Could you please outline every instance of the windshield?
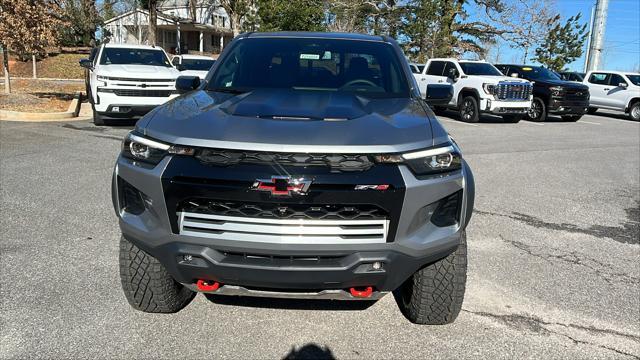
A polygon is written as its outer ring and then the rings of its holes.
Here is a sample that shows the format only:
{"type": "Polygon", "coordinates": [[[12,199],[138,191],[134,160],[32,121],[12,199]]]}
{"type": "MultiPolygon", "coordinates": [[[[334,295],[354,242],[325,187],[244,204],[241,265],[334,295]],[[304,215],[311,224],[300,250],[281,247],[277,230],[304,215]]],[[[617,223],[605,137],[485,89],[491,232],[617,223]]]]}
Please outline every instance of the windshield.
{"type": "Polygon", "coordinates": [[[105,65],[117,64],[121,65],[132,64],[147,65],[171,67],[169,60],[162,50],[130,48],[104,48],[102,54],[100,61],[100,64],[105,65]]]}
{"type": "Polygon", "coordinates": [[[398,57],[391,45],[381,42],[310,38],[249,38],[238,41],[218,66],[209,86],[209,90],[232,92],[242,92],[266,88],[342,92],[347,92],[369,97],[409,97],[409,86],[398,57]]]}
{"type": "Polygon", "coordinates": [[[530,67],[526,66],[520,68],[521,76],[529,80],[561,80],[561,78],[555,73],[543,67],[530,67]]]}
{"type": "Polygon", "coordinates": [[[216,61],[212,59],[187,59],[183,58],[182,60],[182,64],[185,69],[189,70],[208,71],[213,65],[216,61]]]}
{"type": "Polygon", "coordinates": [[[464,74],[469,75],[481,75],[500,76],[504,75],[492,65],[487,63],[477,62],[460,62],[459,64],[464,74]]]}
{"type": "Polygon", "coordinates": [[[626,74],[626,76],[634,85],[639,86],[640,86],[640,74],[626,74]]]}

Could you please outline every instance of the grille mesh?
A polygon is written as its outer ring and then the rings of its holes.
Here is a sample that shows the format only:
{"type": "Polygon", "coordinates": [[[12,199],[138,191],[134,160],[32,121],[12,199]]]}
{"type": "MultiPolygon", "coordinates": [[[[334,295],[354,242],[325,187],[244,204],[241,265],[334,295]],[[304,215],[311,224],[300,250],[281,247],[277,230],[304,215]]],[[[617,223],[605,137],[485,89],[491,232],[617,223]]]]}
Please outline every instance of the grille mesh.
{"type": "Polygon", "coordinates": [[[244,203],[194,199],[183,202],[179,207],[178,212],[186,212],[227,216],[281,219],[312,219],[353,220],[384,219],[387,217],[387,213],[382,209],[373,205],[319,205],[297,204],[257,203],[244,203]]]}
{"type": "Polygon", "coordinates": [[[170,90],[148,90],[126,89],[119,89],[112,91],[118,96],[142,97],[168,97],[172,94],[170,90]]]}
{"type": "Polygon", "coordinates": [[[498,83],[496,95],[500,100],[528,100],[530,95],[532,91],[532,87],[530,84],[522,83],[498,83]]]}
{"type": "Polygon", "coordinates": [[[331,168],[334,171],[361,171],[366,170],[373,166],[373,162],[366,155],[352,154],[314,154],[254,152],[210,149],[200,149],[196,155],[197,159],[206,164],[225,166],[233,165],[241,163],[254,164],[272,164],[276,163],[285,166],[323,166],[331,168]]]}

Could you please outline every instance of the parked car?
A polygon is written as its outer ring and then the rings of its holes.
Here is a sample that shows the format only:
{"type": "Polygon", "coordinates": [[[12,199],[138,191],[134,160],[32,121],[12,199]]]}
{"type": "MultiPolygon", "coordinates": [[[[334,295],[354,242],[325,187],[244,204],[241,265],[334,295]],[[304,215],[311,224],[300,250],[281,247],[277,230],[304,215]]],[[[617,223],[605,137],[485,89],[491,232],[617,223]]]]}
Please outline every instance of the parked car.
{"type": "Polygon", "coordinates": [[[410,66],[412,73],[416,74],[420,74],[423,70],[425,66],[424,64],[420,64],[410,63],[410,66]]]}
{"type": "Polygon", "coordinates": [[[558,76],[563,80],[568,81],[583,82],[585,75],[585,73],[575,72],[557,72],[558,76]]]}
{"type": "MultiPolygon", "coordinates": [[[[452,323],[461,309],[466,281],[466,229],[473,208],[474,184],[472,173],[456,145],[413,85],[412,73],[397,43],[388,37],[355,34],[286,32],[282,33],[249,33],[238,36],[225,51],[203,84],[194,76],[181,76],[175,84],[185,94],[140,120],[126,138],[113,175],[113,201],[121,229],[120,258],[121,279],[125,295],[133,308],[148,312],[176,312],[189,303],[197,292],[228,295],[356,300],[375,300],[392,291],[402,312],[410,321],[422,324],[452,323]]],[[[450,85],[436,84],[426,88],[428,101],[448,101],[452,90],[450,85]]]]}
{"type": "Polygon", "coordinates": [[[592,114],[596,112],[599,108],[624,112],[633,120],[640,121],[640,74],[616,71],[590,71],[585,78],[584,84],[588,86],[591,94],[588,111],[592,114]]]}
{"type": "MultiPolygon", "coordinates": [[[[422,73],[414,75],[423,97],[428,84],[451,84],[454,89],[454,95],[447,107],[458,111],[461,119],[468,122],[478,122],[481,113],[488,113],[502,116],[506,122],[517,122],[528,113],[531,106],[532,85],[528,80],[506,77],[492,65],[483,61],[474,61],[451,59],[430,59],[422,73]]],[[[442,111],[444,107],[435,107],[436,112],[442,111]]]]}
{"type": "Polygon", "coordinates": [[[564,121],[578,121],[587,110],[589,105],[589,89],[585,85],[574,82],[561,80],[559,76],[553,72],[541,66],[520,65],[510,64],[497,64],[496,66],[504,75],[526,79],[533,83],[533,96],[532,105],[527,118],[533,121],[546,121],[549,114],[553,114],[560,115],[564,121]]]}
{"type": "Polygon", "coordinates": [[[142,116],[158,105],[162,104],[170,99],[179,96],[175,90],[175,80],[181,73],[173,67],[167,55],[162,48],[143,45],[111,44],[104,44],[97,49],[94,59],[81,59],[79,64],[88,70],[89,87],[86,92],[92,106],[95,125],[102,125],[115,119],[129,119],[142,116]]]}
{"type": "Polygon", "coordinates": [[[204,79],[215,62],[211,57],[199,55],[177,55],[172,58],[172,64],[180,71],[182,76],[189,75],[193,76],[197,76],[201,79],[204,80],[204,79]]]}

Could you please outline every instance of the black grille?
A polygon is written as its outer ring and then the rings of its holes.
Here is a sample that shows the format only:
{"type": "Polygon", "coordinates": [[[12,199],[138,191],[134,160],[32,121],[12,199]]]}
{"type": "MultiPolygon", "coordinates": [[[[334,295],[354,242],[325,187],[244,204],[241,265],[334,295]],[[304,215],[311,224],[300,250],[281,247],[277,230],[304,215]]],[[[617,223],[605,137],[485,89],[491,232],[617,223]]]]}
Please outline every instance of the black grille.
{"type": "Polygon", "coordinates": [[[148,90],[126,89],[118,89],[113,91],[117,96],[143,97],[167,97],[171,95],[171,90],[148,90]]]}
{"type": "Polygon", "coordinates": [[[369,169],[374,164],[367,155],[351,154],[316,154],[253,152],[228,150],[206,149],[201,149],[196,153],[196,158],[206,164],[225,166],[233,165],[241,163],[254,164],[272,164],[276,163],[283,166],[321,166],[328,167],[333,171],[361,171],[369,169]]]}
{"type": "Polygon", "coordinates": [[[293,266],[298,267],[311,266],[315,267],[322,266],[330,267],[339,265],[344,256],[335,256],[299,255],[291,256],[271,255],[247,253],[229,252],[223,252],[224,258],[223,262],[227,263],[242,264],[249,264],[265,266],[293,266]]]}
{"type": "Polygon", "coordinates": [[[530,84],[522,83],[499,83],[497,87],[496,94],[497,98],[501,100],[528,100],[530,96],[532,91],[532,87],[530,84]]]}
{"type": "Polygon", "coordinates": [[[567,100],[585,100],[589,98],[589,90],[587,89],[566,89],[565,98],[567,100]]]}
{"type": "Polygon", "coordinates": [[[233,202],[202,199],[190,199],[182,202],[178,207],[178,211],[190,212],[225,216],[246,217],[281,219],[309,219],[354,220],[377,219],[386,219],[388,214],[382,209],[374,205],[320,205],[298,204],[260,203],[233,202]]]}

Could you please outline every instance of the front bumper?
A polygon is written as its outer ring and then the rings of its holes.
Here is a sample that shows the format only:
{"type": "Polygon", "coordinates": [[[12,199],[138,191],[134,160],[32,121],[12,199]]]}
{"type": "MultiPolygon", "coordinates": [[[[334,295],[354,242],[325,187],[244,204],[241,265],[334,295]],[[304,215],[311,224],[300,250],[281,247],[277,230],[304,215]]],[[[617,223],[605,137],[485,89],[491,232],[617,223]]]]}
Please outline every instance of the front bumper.
{"type": "Polygon", "coordinates": [[[586,113],[589,106],[589,102],[588,99],[580,101],[576,101],[561,99],[554,99],[552,98],[549,102],[547,111],[552,114],[562,115],[566,114],[577,115],[582,115],[586,113]]]}
{"type": "Polygon", "coordinates": [[[171,94],[168,96],[152,96],[148,97],[144,96],[119,96],[114,93],[104,92],[98,91],[94,100],[95,110],[102,115],[110,117],[123,117],[142,116],[157,106],[162,104],[180,95],[178,94],[171,94]],[[120,111],[114,111],[113,107],[118,107],[120,111]]]}
{"type": "MultiPolygon", "coordinates": [[[[236,181],[264,176],[242,167],[219,168],[195,165],[194,160],[168,156],[154,167],[140,165],[122,157],[118,158],[113,179],[113,200],[124,237],[159,260],[176,280],[191,287],[199,279],[215,281],[253,291],[263,290],[290,291],[312,291],[320,294],[326,290],[340,290],[352,287],[373,286],[377,292],[393,291],[421,267],[445,257],[456,249],[470,216],[473,205],[474,187],[473,177],[466,163],[463,170],[443,177],[418,180],[406,166],[394,166],[384,179],[395,190],[386,194],[349,191],[336,187],[335,182],[379,183],[374,180],[381,174],[374,169],[352,174],[311,174],[320,190],[305,197],[277,201],[300,205],[309,202],[324,204],[339,201],[345,203],[374,203],[389,210],[389,232],[386,242],[354,243],[344,240],[330,244],[309,242],[287,243],[278,242],[248,241],[237,238],[192,236],[182,233],[176,212],[184,199],[215,196],[226,201],[276,201],[268,198],[268,194],[253,192],[236,181]],[[462,194],[459,223],[455,225],[439,227],[424,219],[426,206],[461,190],[462,194]],[[138,216],[122,210],[121,202],[122,180],[142,191],[145,198],[145,209],[138,216]],[[377,270],[373,266],[375,262],[382,264],[377,270]]],[[[309,168],[287,169],[302,172],[307,176],[315,170],[309,168]]]]}
{"type": "Polygon", "coordinates": [[[495,115],[527,114],[531,106],[531,100],[523,101],[505,101],[485,98],[481,98],[479,106],[480,106],[480,111],[486,113],[497,114],[495,115]]]}

